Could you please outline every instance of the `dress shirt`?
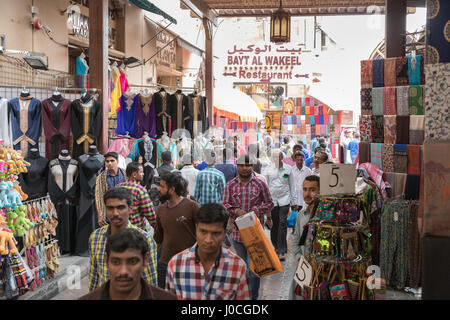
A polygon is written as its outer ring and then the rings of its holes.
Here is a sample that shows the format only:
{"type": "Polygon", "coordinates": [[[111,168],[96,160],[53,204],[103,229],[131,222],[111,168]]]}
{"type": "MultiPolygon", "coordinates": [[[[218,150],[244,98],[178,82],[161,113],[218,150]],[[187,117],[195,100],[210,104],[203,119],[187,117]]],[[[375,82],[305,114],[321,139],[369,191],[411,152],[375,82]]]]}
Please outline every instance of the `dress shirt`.
{"type": "Polygon", "coordinates": [[[190,196],[194,196],[196,184],[196,180],[198,175],[200,171],[197,169],[192,165],[185,165],[180,171],[180,172],[182,176],[188,183],[189,191],[190,196]]]}
{"type": "Polygon", "coordinates": [[[238,175],[237,168],[237,166],[232,162],[234,161],[227,161],[226,163],[218,164],[215,165],[215,168],[222,172],[224,175],[227,183],[233,179],[238,175]]]}
{"type": "Polygon", "coordinates": [[[125,178],[121,170],[119,168],[117,173],[118,174],[114,176],[108,168],[107,171],[107,175],[106,179],[108,187],[108,189],[110,189],[123,182],[125,182],[125,178]]]}
{"type": "Polygon", "coordinates": [[[195,245],[179,253],[172,258],[168,264],[166,280],[166,289],[170,292],[176,295],[178,299],[189,300],[249,300],[250,296],[249,279],[244,261],[231,251],[222,247],[221,253],[206,275],[198,256],[197,247],[197,243],[195,245]]]}
{"type": "Polygon", "coordinates": [[[195,192],[194,196],[200,205],[213,202],[218,203],[222,203],[222,194],[224,190],[226,183],[224,174],[220,171],[212,167],[208,166],[198,174],[196,182],[195,192]]]}
{"type": "Polygon", "coordinates": [[[296,166],[291,168],[293,169],[292,170],[290,176],[290,185],[292,186],[291,191],[291,201],[292,205],[304,206],[303,193],[303,182],[306,177],[312,174],[312,170],[306,167],[304,165],[300,171],[296,166]]]}
{"type": "Polygon", "coordinates": [[[268,169],[265,174],[271,195],[274,206],[282,206],[289,205],[291,200],[290,181],[289,177],[291,173],[292,167],[283,162],[282,168],[277,168],[273,163],[268,169]]]}

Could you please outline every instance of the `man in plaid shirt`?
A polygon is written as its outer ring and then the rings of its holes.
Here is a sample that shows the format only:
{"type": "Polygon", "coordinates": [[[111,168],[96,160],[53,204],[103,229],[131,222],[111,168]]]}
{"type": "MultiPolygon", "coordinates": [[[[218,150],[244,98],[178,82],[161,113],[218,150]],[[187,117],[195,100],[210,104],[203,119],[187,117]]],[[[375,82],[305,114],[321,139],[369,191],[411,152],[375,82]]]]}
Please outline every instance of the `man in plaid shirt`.
{"type": "MultiPolygon", "coordinates": [[[[267,224],[269,228],[272,226],[271,217],[271,211],[274,206],[269,189],[266,183],[256,177],[253,173],[253,168],[248,155],[239,156],[237,163],[238,171],[238,176],[227,183],[223,196],[223,203],[230,216],[232,227],[232,241],[237,253],[247,264],[247,268],[249,269],[250,258],[244,245],[241,240],[239,231],[234,222],[236,218],[249,212],[253,211],[260,220],[261,224],[264,225],[264,215],[267,215],[267,224]]],[[[260,278],[250,271],[250,280],[253,300],[257,300],[260,283],[260,278]]]]}
{"type": "Polygon", "coordinates": [[[127,165],[126,172],[128,181],[119,184],[118,186],[123,187],[131,191],[133,198],[133,202],[130,215],[130,222],[137,227],[147,232],[146,223],[146,219],[152,227],[156,222],[156,217],[153,206],[148,193],[146,189],[138,183],[143,180],[144,173],[142,165],[136,162],[132,162],[127,165]]]}
{"type": "Polygon", "coordinates": [[[207,300],[248,300],[250,296],[248,275],[245,262],[231,251],[221,246],[225,236],[229,216],[223,205],[216,203],[210,203],[201,207],[197,215],[196,232],[197,242],[191,247],[177,254],[169,261],[166,280],[166,289],[175,294],[178,299],[207,300]]]}
{"type": "Polygon", "coordinates": [[[222,195],[226,182],[224,174],[220,171],[214,167],[216,155],[212,149],[207,149],[205,152],[205,160],[209,166],[201,171],[199,173],[196,180],[196,184],[194,196],[197,201],[201,205],[208,203],[222,203],[222,195]]]}
{"type": "Polygon", "coordinates": [[[107,238],[126,228],[134,228],[143,234],[148,243],[150,250],[148,263],[144,270],[142,277],[148,284],[157,285],[157,254],[155,241],[144,231],[132,225],[129,220],[130,208],[133,200],[131,194],[126,188],[116,187],[107,191],[104,196],[104,200],[106,207],[106,215],[111,223],[95,230],[91,235],[89,239],[90,266],[89,273],[89,282],[88,291],[90,292],[96,289],[108,281],[109,277],[107,265],[105,258],[105,253],[107,238]]]}

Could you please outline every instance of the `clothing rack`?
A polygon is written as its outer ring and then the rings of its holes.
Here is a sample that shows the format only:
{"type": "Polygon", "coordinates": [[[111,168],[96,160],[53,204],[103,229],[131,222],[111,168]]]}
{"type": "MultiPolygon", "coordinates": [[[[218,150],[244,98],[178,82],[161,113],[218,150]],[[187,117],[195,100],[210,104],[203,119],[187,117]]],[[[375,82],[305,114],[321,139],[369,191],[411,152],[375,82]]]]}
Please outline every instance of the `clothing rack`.
{"type": "MultiPolygon", "coordinates": [[[[156,84],[146,85],[129,85],[130,88],[170,88],[180,90],[198,90],[198,88],[194,87],[186,87],[174,86],[166,85],[155,83],[156,84]]],[[[200,90],[203,91],[205,90],[200,90]]]]}
{"type": "Polygon", "coordinates": [[[24,205],[29,203],[36,202],[38,201],[47,199],[51,201],[50,197],[51,196],[47,194],[47,196],[42,197],[30,200],[24,201],[22,202],[23,204],[24,205]]]}

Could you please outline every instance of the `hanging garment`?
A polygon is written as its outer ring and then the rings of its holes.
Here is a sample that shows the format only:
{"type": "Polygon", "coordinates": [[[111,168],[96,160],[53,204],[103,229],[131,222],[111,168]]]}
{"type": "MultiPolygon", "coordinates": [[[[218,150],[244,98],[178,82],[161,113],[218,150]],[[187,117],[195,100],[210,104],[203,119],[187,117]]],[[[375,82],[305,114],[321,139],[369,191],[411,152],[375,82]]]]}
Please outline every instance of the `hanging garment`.
{"type": "Polygon", "coordinates": [[[406,179],[405,186],[405,199],[408,200],[419,200],[420,192],[420,175],[410,174],[408,174],[406,179]]]}
{"type": "Polygon", "coordinates": [[[169,109],[170,107],[169,103],[170,94],[163,90],[161,90],[153,95],[153,99],[155,100],[156,126],[156,136],[159,137],[163,135],[163,132],[165,132],[169,135],[171,132],[170,128],[171,124],[171,115],[173,112],[169,109]]]}
{"type": "Polygon", "coordinates": [[[418,221],[419,205],[416,203],[412,203],[410,207],[409,230],[409,286],[413,288],[421,287],[421,276],[422,272],[421,265],[422,256],[421,239],[418,227],[418,221]]]}
{"type": "Polygon", "coordinates": [[[396,87],[385,87],[384,90],[384,115],[396,115],[396,91],[396,87]]]}
{"type": "Polygon", "coordinates": [[[409,114],[412,115],[422,115],[424,114],[423,103],[423,86],[410,86],[409,103],[409,114]]]}
{"type": "Polygon", "coordinates": [[[120,98],[122,95],[120,80],[120,72],[118,68],[113,66],[112,71],[112,76],[114,84],[114,87],[111,93],[111,100],[110,98],[111,106],[111,110],[110,114],[116,114],[120,107],[120,98]]]}
{"type": "Polygon", "coordinates": [[[38,141],[42,131],[41,104],[39,100],[30,96],[26,98],[14,98],[9,102],[12,131],[13,144],[15,150],[21,150],[23,155],[27,155],[29,149],[33,146],[37,147],[38,141]]]}
{"type": "Polygon", "coordinates": [[[169,142],[165,144],[162,140],[163,139],[159,139],[157,140],[156,141],[156,150],[157,154],[156,167],[158,168],[163,164],[162,157],[162,153],[166,151],[170,151],[172,155],[172,161],[174,165],[178,160],[177,149],[176,143],[171,141],[169,138],[169,142]]]}
{"type": "Polygon", "coordinates": [[[372,60],[364,60],[362,61],[361,62],[361,88],[371,88],[373,85],[372,73],[373,74],[372,60]]]}
{"type": "Polygon", "coordinates": [[[450,63],[440,63],[438,64],[429,64],[425,66],[426,81],[425,98],[425,141],[450,141],[450,106],[449,99],[450,75],[450,63]]]}
{"type": "Polygon", "coordinates": [[[61,157],[50,161],[49,166],[49,170],[48,189],[51,200],[55,207],[58,218],[58,224],[56,230],[56,235],[60,249],[62,254],[69,253],[75,253],[76,230],[77,222],[76,206],[77,202],[79,186],[78,175],[78,161],[69,158],[61,157]]]}
{"type": "Polygon", "coordinates": [[[394,178],[395,190],[394,197],[401,198],[403,198],[405,194],[406,184],[407,178],[407,174],[405,173],[395,173],[394,178]]]}
{"type": "Polygon", "coordinates": [[[136,112],[136,108],[138,97],[137,95],[131,95],[123,94],[120,99],[120,103],[121,107],[117,114],[117,124],[116,135],[126,135],[127,133],[131,136],[135,136],[135,126],[136,112]]]}
{"type": "Polygon", "coordinates": [[[373,67],[373,87],[384,87],[384,59],[375,59],[372,61],[373,67]]]}
{"type": "Polygon", "coordinates": [[[361,95],[361,114],[364,115],[372,115],[372,88],[363,88],[360,93],[361,95]]]}
{"type": "Polygon", "coordinates": [[[384,143],[391,144],[395,144],[396,142],[396,116],[384,116],[384,143]]]}
{"type": "Polygon", "coordinates": [[[382,153],[382,143],[371,143],[371,163],[377,166],[382,170],[383,170],[382,153]]]}
{"type": "Polygon", "coordinates": [[[397,110],[396,114],[399,115],[404,116],[408,116],[409,114],[409,86],[400,86],[396,88],[397,92],[396,93],[397,102],[396,104],[397,110]]]}
{"type": "Polygon", "coordinates": [[[13,146],[12,136],[11,119],[9,113],[8,99],[0,98],[0,140],[3,140],[4,145],[7,146],[13,146]]]}
{"type": "Polygon", "coordinates": [[[119,68],[120,76],[120,82],[121,90],[122,94],[128,91],[129,87],[128,81],[127,79],[127,75],[120,69],[119,68]]]}
{"type": "Polygon", "coordinates": [[[79,157],[80,196],[80,201],[77,210],[77,220],[76,239],[75,250],[76,254],[84,256],[88,253],[88,241],[91,234],[96,228],[97,218],[97,214],[95,202],[95,186],[97,177],[104,167],[105,159],[103,155],[97,154],[85,154],[79,157]]]}
{"type": "Polygon", "coordinates": [[[419,175],[421,174],[421,146],[419,145],[407,145],[408,166],[407,171],[408,174],[419,175]]]}
{"type": "Polygon", "coordinates": [[[371,126],[372,142],[375,143],[383,143],[384,141],[384,117],[382,116],[372,116],[371,119],[371,126]]]}
{"type": "Polygon", "coordinates": [[[408,71],[408,58],[406,57],[397,57],[396,60],[396,86],[408,86],[409,84],[408,71]]]}
{"type": "Polygon", "coordinates": [[[425,116],[421,115],[412,115],[411,117],[410,115],[409,142],[410,144],[421,145],[423,144],[425,132],[425,116]]]}
{"type": "Polygon", "coordinates": [[[77,57],[76,60],[76,75],[87,75],[88,73],[88,66],[86,60],[81,58],[82,57],[77,57]]]}
{"type": "Polygon", "coordinates": [[[395,144],[394,147],[394,171],[397,173],[407,173],[408,160],[407,149],[407,144],[395,144]]]}
{"type": "Polygon", "coordinates": [[[185,121],[189,120],[190,116],[189,110],[192,108],[188,104],[193,101],[188,98],[188,97],[180,92],[177,92],[169,97],[169,106],[170,104],[169,110],[171,110],[172,124],[172,133],[177,129],[181,129],[185,128],[185,121]]]}
{"type": "Polygon", "coordinates": [[[99,135],[102,123],[102,112],[100,103],[91,96],[88,93],[85,98],[74,100],[71,107],[71,128],[74,138],[72,158],[77,159],[81,155],[88,152],[90,145],[97,145],[97,139],[99,135]]]}
{"type": "Polygon", "coordinates": [[[47,159],[50,160],[57,158],[62,149],[69,150],[70,122],[71,124],[71,101],[63,98],[61,95],[59,99],[52,97],[43,101],[42,104],[42,111],[43,127],[46,140],[46,145],[45,150],[47,159]]]}
{"type": "Polygon", "coordinates": [[[115,152],[121,155],[125,158],[129,156],[133,140],[131,139],[125,138],[119,139],[121,138],[115,138],[117,139],[113,139],[107,151],[107,153],[111,152],[115,152]]]}
{"type": "Polygon", "coordinates": [[[386,172],[394,172],[394,148],[393,144],[388,144],[384,143],[382,149],[382,155],[383,171],[386,172]]]}
{"type": "Polygon", "coordinates": [[[395,87],[397,80],[396,82],[397,71],[396,66],[397,58],[385,58],[384,63],[384,87],[395,87]]]}
{"type": "Polygon", "coordinates": [[[415,58],[415,63],[412,56],[408,56],[408,67],[409,85],[421,85],[421,64],[423,63],[421,55],[416,55],[415,58]]]}
{"type": "Polygon", "coordinates": [[[371,143],[369,142],[360,142],[359,146],[358,144],[359,150],[359,164],[360,164],[372,161],[371,160],[371,143]]]}
{"type": "Polygon", "coordinates": [[[206,98],[195,94],[191,94],[187,96],[190,99],[189,106],[193,110],[189,110],[189,116],[191,117],[185,126],[189,132],[189,128],[192,128],[190,132],[193,139],[200,133],[204,133],[209,127],[208,118],[208,114],[206,102],[206,98]]]}
{"type": "Polygon", "coordinates": [[[409,137],[410,117],[408,116],[397,116],[396,119],[396,143],[399,144],[408,144],[409,142],[409,137]]]}
{"type": "Polygon", "coordinates": [[[139,97],[137,101],[136,108],[135,134],[135,138],[139,138],[143,136],[144,132],[147,132],[151,138],[156,138],[156,122],[155,105],[155,101],[154,96],[151,95],[147,97],[139,93],[139,97]]]}
{"type": "Polygon", "coordinates": [[[157,173],[155,165],[156,161],[155,162],[156,143],[154,140],[148,139],[144,139],[138,143],[139,153],[142,158],[142,162],[144,171],[144,177],[141,183],[145,188],[146,186],[147,191],[150,191],[152,187],[152,183],[154,182],[154,178],[157,173]]]}
{"type": "Polygon", "coordinates": [[[370,142],[372,141],[371,122],[372,124],[371,116],[367,116],[364,115],[360,116],[360,132],[361,142],[370,142]]]}
{"type": "Polygon", "coordinates": [[[24,159],[31,164],[27,169],[28,171],[19,175],[19,182],[23,192],[29,196],[27,200],[31,200],[43,197],[45,197],[47,194],[49,167],[49,161],[44,157],[40,156],[39,151],[29,151],[28,156],[24,159]]]}
{"type": "Polygon", "coordinates": [[[372,115],[377,116],[382,116],[384,113],[384,88],[372,88],[372,115]]]}

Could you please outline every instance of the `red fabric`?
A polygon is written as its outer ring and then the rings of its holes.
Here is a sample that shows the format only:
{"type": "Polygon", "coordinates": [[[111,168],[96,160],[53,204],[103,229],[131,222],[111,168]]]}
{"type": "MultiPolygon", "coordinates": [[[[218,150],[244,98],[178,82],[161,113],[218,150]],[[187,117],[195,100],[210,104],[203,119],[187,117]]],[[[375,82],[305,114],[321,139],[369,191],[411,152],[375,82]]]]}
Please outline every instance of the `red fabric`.
{"type": "Polygon", "coordinates": [[[338,123],[341,124],[342,124],[343,114],[343,110],[341,110],[337,111],[338,115],[337,113],[338,119],[338,123]]]}
{"type": "Polygon", "coordinates": [[[419,145],[409,145],[408,143],[407,148],[408,162],[407,173],[410,174],[420,175],[421,173],[421,161],[420,152],[421,146],[419,145]]]}
{"type": "Polygon", "coordinates": [[[360,163],[359,168],[365,168],[371,178],[377,185],[381,190],[382,195],[385,200],[387,199],[386,185],[383,179],[383,172],[379,167],[374,164],[366,162],[366,163],[361,164],[360,163]]]}

